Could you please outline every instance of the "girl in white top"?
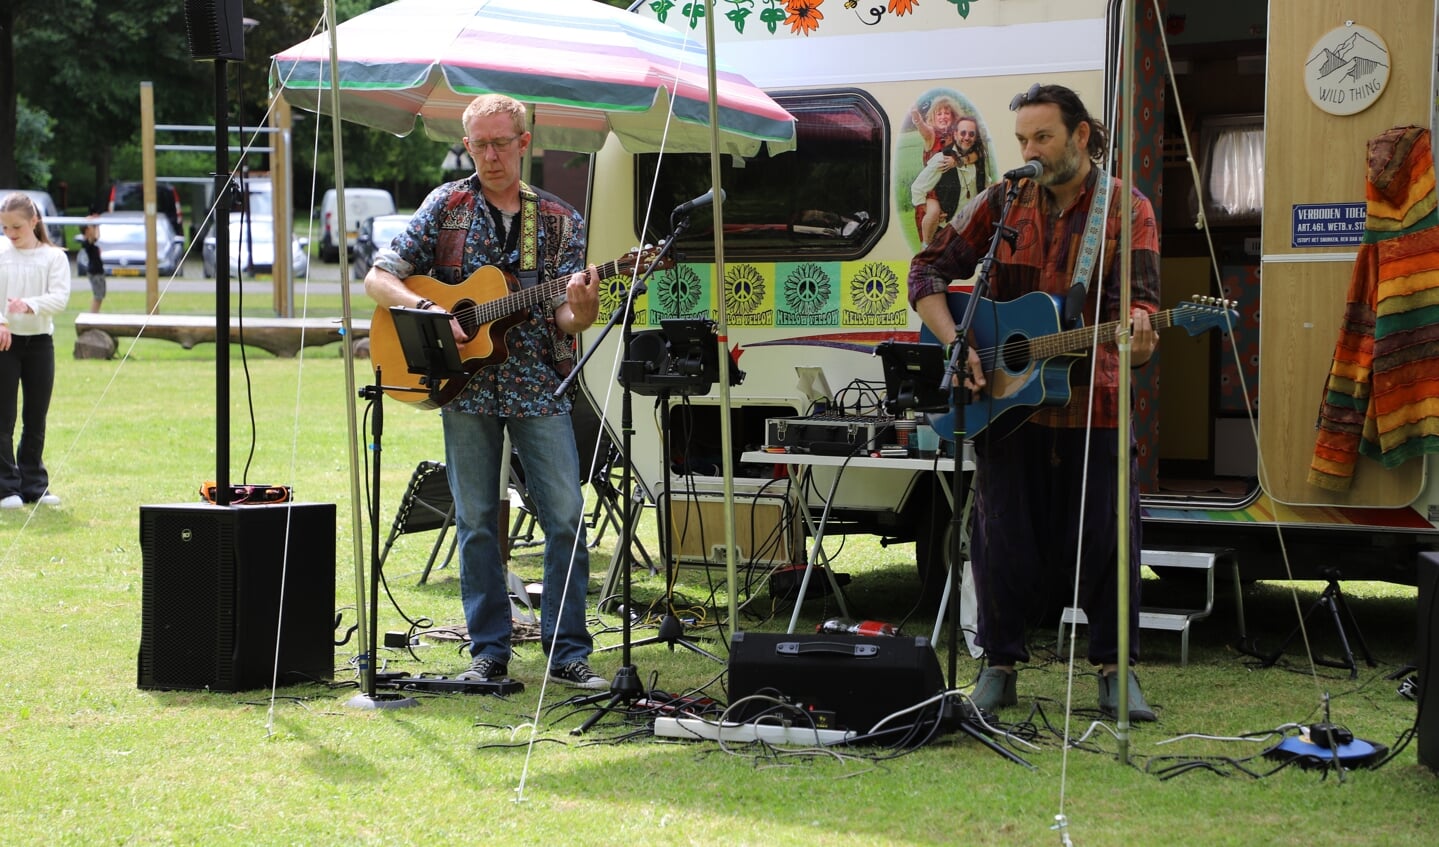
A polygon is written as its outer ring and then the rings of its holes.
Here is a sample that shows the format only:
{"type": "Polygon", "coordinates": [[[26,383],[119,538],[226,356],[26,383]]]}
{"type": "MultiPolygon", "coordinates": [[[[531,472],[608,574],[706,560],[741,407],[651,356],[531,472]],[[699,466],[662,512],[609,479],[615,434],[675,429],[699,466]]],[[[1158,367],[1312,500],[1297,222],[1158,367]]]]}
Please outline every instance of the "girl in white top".
{"type": "Polygon", "coordinates": [[[71,281],[69,260],[64,250],[50,242],[38,209],[26,194],[16,192],[0,199],[0,222],[5,238],[0,243],[0,293],[5,307],[0,314],[0,509],[19,509],[27,502],[58,506],[60,499],[49,490],[49,477],[42,460],[47,415],[56,372],[53,339],[54,315],[66,309],[71,281]],[[17,417],[21,417],[22,430],[17,451],[13,437],[17,417]],[[23,418],[19,413],[23,396],[23,418]]]}

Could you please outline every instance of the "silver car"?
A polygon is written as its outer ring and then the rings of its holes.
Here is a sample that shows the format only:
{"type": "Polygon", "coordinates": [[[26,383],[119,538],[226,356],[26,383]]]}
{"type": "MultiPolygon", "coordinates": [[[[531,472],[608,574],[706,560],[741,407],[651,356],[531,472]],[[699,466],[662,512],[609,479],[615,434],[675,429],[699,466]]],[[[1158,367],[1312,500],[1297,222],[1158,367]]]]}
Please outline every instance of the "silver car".
{"type": "MultiPolygon", "coordinates": [[[[146,269],[146,240],[145,215],[141,212],[112,212],[100,214],[96,219],[99,230],[99,244],[104,274],[111,276],[144,276],[146,269]]],[[[169,220],[162,216],[155,216],[155,230],[158,276],[173,276],[179,268],[184,254],[184,238],[174,231],[169,220]]],[[[84,250],[77,252],[77,273],[82,276],[89,275],[88,258],[84,250]]]]}
{"type": "MultiPolygon", "coordinates": [[[[230,269],[233,275],[269,274],[273,272],[275,253],[273,218],[267,215],[254,215],[247,217],[232,214],[228,226],[230,269]]],[[[308,239],[292,235],[290,247],[292,278],[304,277],[308,270],[308,239]]],[[[212,231],[204,240],[202,251],[203,275],[212,279],[217,273],[215,236],[212,231]]]]}
{"type": "Polygon", "coordinates": [[[355,280],[363,280],[368,272],[376,254],[381,249],[390,247],[394,238],[405,230],[410,221],[410,215],[377,215],[360,223],[351,264],[352,275],[355,280]]]}

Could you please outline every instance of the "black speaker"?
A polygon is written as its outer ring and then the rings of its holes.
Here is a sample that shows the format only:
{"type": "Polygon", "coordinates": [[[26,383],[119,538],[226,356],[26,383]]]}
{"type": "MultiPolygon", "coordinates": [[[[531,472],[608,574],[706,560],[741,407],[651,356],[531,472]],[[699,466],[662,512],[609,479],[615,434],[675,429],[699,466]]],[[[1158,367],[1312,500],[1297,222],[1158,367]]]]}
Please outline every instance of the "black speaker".
{"type": "MultiPolygon", "coordinates": [[[[808,711],[834,712],[836,728],[866,733],[885,717],[919,703],[945,690],[938,659],[927,637],[870,637],[846,634],[786,634],[737,632],[732,637],[728,677],[728,694],[732,707],[742,698],[758,694],[776,697],[808,711]]],[[[758,719],[767,711],[783,717],[769,701],[757,700],[735,706],[729,715],[742,723],[758,719]]],[[[899,720],[899,726],[914,722],[899,720]]]]}
{"type": "Polygon", "coordinates": [[[140,506],[140,539],[143,563],[141,640],[138,663],[138,688],[238,691],[268,688],[274,678],[280,685],[331,679],[334,665],[335,543],[335,505],[314,503],[226,506],[199,504],[140,506]]]}
{"type": "Polygon", "coordinates": [[[192,58],[198,60],[217,60],[244,61],[243,24],[242,0],[185,0],[185,15],[187,35],[192,58]]]}
{"type": "Polygon", "coordinates": [[[1419,762],[1439,773],[1439,553],[1425,552],[1418,556],[1418,594],[1417,605],[1418,623],[1417,630],[1419,661],[1418,666],[1418,680],[1417,753],[1419,762]]]}

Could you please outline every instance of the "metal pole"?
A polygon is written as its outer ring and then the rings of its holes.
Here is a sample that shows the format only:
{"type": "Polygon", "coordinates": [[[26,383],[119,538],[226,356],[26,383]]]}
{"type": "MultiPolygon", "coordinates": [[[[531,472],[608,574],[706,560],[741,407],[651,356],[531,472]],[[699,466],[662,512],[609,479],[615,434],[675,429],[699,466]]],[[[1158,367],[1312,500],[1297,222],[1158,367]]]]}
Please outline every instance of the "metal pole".
{"type": "MultiPolygon", "coordinates": [[[[351,490],[351,528],[356,590],[357,638],[365,657],[360,667],[362,691],[373,691],[374,656],[368,655],[369,628],[373,623],[366,615],[366,586],[363,530],[365,519],[361,506],[360,476],[361,464],[359,455],[360,439],[354,399],[359,396],[355,384],[351,302],[346,247],[342,242],[340,252],[340,287],[342,303],[342,352],[345,364],[345,391],[349,399],[347,421],[351,490]]],[[[325,0],[324,10],[329,36],[330,67],[329,90],[332,100],[332,147],[335,160],[338,230],[342,239],[346,238],[344,191],[344,169],[339,88],[337,73],[338,61],[334,0],[325,0]]]]}
{"type": "Polygon", "coordinates": [[[1120,6],[1125,17],[1120,55],[1122,65],[1120,97],[1122,106],[1117,112],[1122,125],[1122,134],[1118,148],[1123,158],[1120,168],[1124,193],[1112,201],[1123,204],[1118,262],[1120,271],[1120,304],[1118,344],[1118,407],[1117,526],[1117,558],[1118,666],[1116,682],[1118,690],[1117,738],[1119,760],[1125,764],[1129,763],[1129,698],[1128,683],[1131,634],[1129,624],[1131,599],[1130,592],[1131,556],[1138,554],[1130,546],[1130,522],[1136,518],[1130,509],[1131,414],[1128,399],[1131,391],[1129,314],[1131,307],[1131,249],[1133,236],[1128,194],[1133,184],[1134,94],[1134,8],[1129,2],[1120,6]]]}
{"type": "Polygon", "coordinates": [[[733,450],[730,415],[731,402],[729,373],[733,366],[728,351],[725,270],[723,243],[723,193],[721,189],[721,167],[718,122],[716,56],[713,7],[705,16],[707,77],[709,97],[708,107],[711,138],[711,181],[714,192],[714,223],[715,281],[717,290],[716,330],[720,367],[719,384],[720,406],[720,429],[722,454],[723,506],[726,553],[726,575],[728,587],[728,614],[732,632],[739,627],[737,592],[736,531],[734,513],[733,450]]]}

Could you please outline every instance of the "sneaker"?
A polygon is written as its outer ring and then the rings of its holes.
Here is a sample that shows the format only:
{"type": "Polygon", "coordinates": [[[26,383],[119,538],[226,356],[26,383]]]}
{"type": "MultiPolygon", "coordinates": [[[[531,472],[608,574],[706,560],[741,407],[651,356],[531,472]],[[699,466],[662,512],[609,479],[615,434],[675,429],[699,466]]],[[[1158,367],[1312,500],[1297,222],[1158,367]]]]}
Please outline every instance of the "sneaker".
{"type": "Polygon", "coordinates": [[[9,495],[0,500],[0,509],[12,510],[23,508],[23,500],[17,495],[9,495]]]}
{"type": "Polygon", "coordinates": [[[57,506],[61,505],[61,499],[55,494],[50,492],[46,492],[37,501],[39,505],[48,506],[57,506]]]}
{"type": "Polygon", "coordinates": [[[991,713],[1002,707],[1018,704],[1016,689],[1016,672],[994,667],[987,667],[981,673],[969,698],[971,704],[979,710],[991,713]]]}
{"type": "MultiPolygon", "coordinates": [[[[1157,719],[1155,713],[1146,701],[1135,673],[1131,670],[1128,675],[1128,699],[1129,719],[1133,722],[1151,722],[1157,719]]],[[[1099,679],[1099,708],[1108,717],[1116,717],[1118,709],[1117,673],[1105,674],[1101,672],[1099,679]]]]}
{"type": "Polygon", "coordinates": [[[481,656],[474,659],[469,669],[457,675],[456,679],[465,681],[488,682],[506,678],[508,671],[507,664],[485,656],[481,656]]]}
{"type": "Polygon", "coordinates": [[[597,673],[584,660],[575,660],[559,668],[551,667],[548,672],[548,677],[550,681],[581,689],[607,689],[610,685],[609,681],[597,673]]]}

